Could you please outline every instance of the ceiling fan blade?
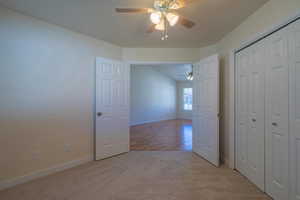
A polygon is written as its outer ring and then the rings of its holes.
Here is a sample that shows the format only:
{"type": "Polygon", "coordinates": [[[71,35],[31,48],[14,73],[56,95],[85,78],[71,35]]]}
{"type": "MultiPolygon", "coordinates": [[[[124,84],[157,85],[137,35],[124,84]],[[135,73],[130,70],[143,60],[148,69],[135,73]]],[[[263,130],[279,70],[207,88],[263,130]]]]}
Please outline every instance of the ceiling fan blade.
{"type": "Polygon", "coordinates": [[[178,23],[179,23],[185,27],[188,28],[193,28],[196,24],[192,21],[183,17],[180,16],[178,23]]]}
{"type": "Polygon", "coordinates": [[[152,33],[156,30],[155,29],[156,24],[151,24],[147,30],[146,32],[148,33],[152,33]]]}
{"type": "Polygon", "coordinates": [[[152,12],[153,9],[149,8],[116,8],[116,10],[115,8],[116,12],[121,13],[148,13],[152,12]]]}

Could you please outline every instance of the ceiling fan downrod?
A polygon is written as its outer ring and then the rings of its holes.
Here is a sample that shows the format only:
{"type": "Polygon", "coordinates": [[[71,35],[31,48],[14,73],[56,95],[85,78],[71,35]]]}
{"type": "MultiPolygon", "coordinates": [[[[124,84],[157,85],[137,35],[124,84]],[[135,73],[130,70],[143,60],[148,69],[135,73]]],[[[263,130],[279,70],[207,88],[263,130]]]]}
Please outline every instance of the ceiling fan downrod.
{"type": "Polygon", "coordinates": [[[163,41],[168,39],[168,24],[166,16],[164,14],[164,29],[162,33],[162,37],[161,40],[163,40],[163,41]]]}

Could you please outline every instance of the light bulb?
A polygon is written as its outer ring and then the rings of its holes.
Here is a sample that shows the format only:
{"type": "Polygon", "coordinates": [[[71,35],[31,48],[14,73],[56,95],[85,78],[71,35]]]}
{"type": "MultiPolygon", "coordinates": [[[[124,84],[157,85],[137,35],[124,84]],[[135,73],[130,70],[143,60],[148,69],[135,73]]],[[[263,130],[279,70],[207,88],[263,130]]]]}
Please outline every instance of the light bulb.
{"type": "Polygon", "coordinates": [[[179,6],[178,2],[174,2],[172,3],[171,3],[169,8],[172,9],[179,9],[180,8],[180,4],[179,6]]]}
{"type": "Polygon", "coordinates": [[[159,24],[161,22],[162,14],[161,12],[153,12],[152,14],[151,12],[150,19],[153,24],[159,24]]]}
{"type": "Polygon", "coordinates": [[[160,23],[155,26],[155,29],[160,31],[164,31],[165,29],[165,27],[164,20],[161,20],[160,23]]]}
{"type": "Polygon", "coordinates": [[[176,25],[177,21],[178,23],[179,17],[179,16],[175,14],[171,13],[167,13],[166,17],[171,27],[172,26],[176,25]]]}

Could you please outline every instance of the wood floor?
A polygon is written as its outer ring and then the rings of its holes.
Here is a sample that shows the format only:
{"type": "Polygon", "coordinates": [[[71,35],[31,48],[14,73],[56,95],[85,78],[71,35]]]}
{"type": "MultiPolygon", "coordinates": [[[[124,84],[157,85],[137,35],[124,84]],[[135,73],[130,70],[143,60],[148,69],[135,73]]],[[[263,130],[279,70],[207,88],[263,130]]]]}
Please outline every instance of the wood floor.
{"type": "Polygon", "coordinates": [[[173,151],[134,151],[129,153],[112,158],[96,162],[92,162],[46,177],[0,192],[0,199],[3,200],[272,200],[257,189],[257,188],[238,173],[229,169],[224,167],[216,168],[207,162],[191,152],[173,151]]]}
{"type": "Polygon", "coordinates": [[[192,151],[192,120],[167,120],[169,121],[164,121],[135,126],[130,127],[130,149],[136,151],[192,151]]]}

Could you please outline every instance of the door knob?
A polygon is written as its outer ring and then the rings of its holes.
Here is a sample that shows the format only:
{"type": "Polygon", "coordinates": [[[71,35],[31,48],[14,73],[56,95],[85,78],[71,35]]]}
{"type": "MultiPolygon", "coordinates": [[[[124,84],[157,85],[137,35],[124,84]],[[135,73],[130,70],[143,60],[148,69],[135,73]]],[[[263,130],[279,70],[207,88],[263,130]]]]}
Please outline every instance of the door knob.
{"type": "Polygon", "coordinates": [[[102,116],[102,114],[103,113],[99,112],[97,114],[98,117],[102,116]]]}
{"type": "Polygon", "coordinates": [[[277,126],[278,124],[275,122],[272,123],[273,126],[277,126]]]}

